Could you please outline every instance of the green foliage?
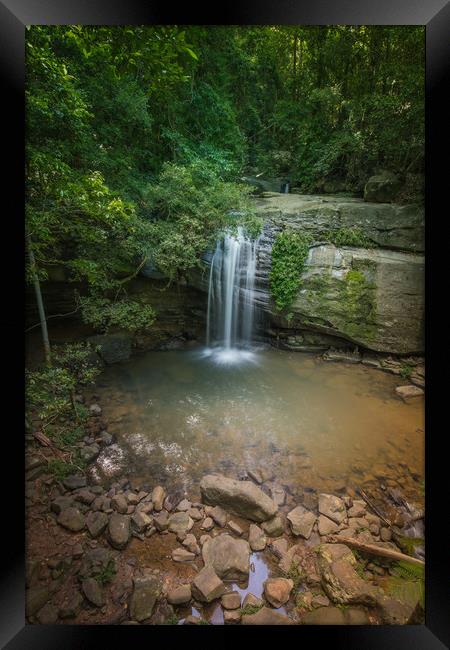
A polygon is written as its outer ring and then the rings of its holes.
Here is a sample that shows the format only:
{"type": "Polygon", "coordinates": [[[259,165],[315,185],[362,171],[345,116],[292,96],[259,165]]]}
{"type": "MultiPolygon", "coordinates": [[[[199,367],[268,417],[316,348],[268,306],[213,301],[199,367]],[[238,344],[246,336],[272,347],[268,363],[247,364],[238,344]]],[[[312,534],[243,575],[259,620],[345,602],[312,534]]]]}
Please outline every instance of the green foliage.
{"type": "Polygon", "coordinates": [[[414,607],[418,602],[423,609],[425,605],[425,576],[424,567],[403,561],[399,561],[392,564],[391,571],[394,575],[389,578],[387,584],[386,588],[388,592],[397,599],[414,607]]]}
{"type": "Polygon", "coordinates": [[[262,231],[264,223],[263,219],[253,214],[247,214],[239,220],[244,230],[245,235],[249,238],[254,240],[258,238],[262,231]]]}
{"type": "Polygon", "coordinates": [[[404,379],[410,379],[413,370],[412,366],[409,365],[405,363],[404,362],[401,366],[400,371],[400,376],[404,379]]]}
{"type": "Polygon", "coordinates": [[[290,567],[286,574],[287,578],[291,579],[294,584],[294,590],[297,590],[300,584],[305,580],[306,576],[305,572],[300,569],[297,562],[293,562],[290,567]]]}
{"type": "Polygon", "coordinates": [[[312,606],[306,602],[306,601],[303,594],[302,593],[298,593],[295,601],[296,605],[297,608],[311,610],[312,606]]]}
{"type": "Polygon", "coordinates": [[[101,571],[95,576],[95,580],[102,586],[111,582],[116,574],[116,565],[114,559],[110,559],[105,567],[102,567],[101,571]]]}
{"type": "Polygon", "coordinates": [[[59,440],[63,445],[68,446],[72,446],[81,441],[85,434],[84,428],[80,426],[73,428],[72,427],[67,430],[63,430],[59,435],[59,440]]]}
{"type": "Polygon", "coordinates": [[[258,612],[263,606],[263,604],[259,605],[256,605],[248,604],[246,605],[240,609],[240,612],[241,616],[248,615],[252,615],[258,612]]]}
{"type": "Polygon", "coordinates": [[[171,279],[176,279],[193,267],[199,266],[202,253],[214,240],[220,231],[233,224],[233,213],[238,213],[240,219],[250,219],[252,214],[249,198],[250,189],[246,186],[221,180],[213,165],[204,160],[197,160],[188,166],[182,166],[171,163],[165,164],[158,178],[158,182],[148,188],[147,201],[150,212],[154,217],[148,226],[151,233],[151,257],[156,267],[171,279]]]}
{"type": "Polygon", "coordinates": [[[166,625],[178,625],[179,623],[179,618],[174,614],[173,614],[167,618],[164,623],[166,625]]]}
{"type": "Polygon", "coordinates": [[[374,248],[374,244],[359,228],[355,227],[356,228],[342,228],[335,231],[331,231],[325,234],[325,239],[338,247],[345,246],[367,248],[374,248]]]}
{"type": "Polygon", "coordinates": [[[347,272],[345,279],[345,288],[341,298],[345,313],[344,313],[347,332],[355,337],[362,336],[369,338],[373,335],[374,325],[376,314],[376,307],[374,291],[374,285],[366,279],[365,273],[358,269],[352,269],[347,272]]]}
{"type": "Polygon", "coordinates": [[[76,405],[72,398],[77,386],[84,386],[92,383],[97,375],[99,370],[90,363],[92,351],[89,345],[80,343],[67,345],[55,349],[53,356],[53,366],[26,372],[26,388],[27,410],[35,411],[42,422],[43,427],[60,418],[64,418],[69,415],[74,415],[77,420],[83,419],[83,410],[76,405]]]}
{"type": "Polygon", "coordinates": [[[70,475],[77,471],[77,466],[71,463],[68,463],[59,459],[51,458],[48,463],[48,470],[57,480],[62,481],[70,475]]]}
{"type": "Polygon", "coordinates": [[[292,303],[298,291],[300,284],[300,279],[306,261],[311,240],[310,235],[287,230],[278,234],[274,242],[272,249],[272,266],[270,274],[270,287],[272,296],[275,302],[276,310],[282,311],[288,308],[292,303]]]}
{"type": "Polygon", "coordinates": [[[155,313],[152,307],[139,302],[127,299],[114,301],[104,297],[94,296],[80,297],[81,311],[83,321],[91,325],[97,330],[103,332],[108,332],[111,328],[125,329],[133,332],[145,330],[151,327],[155,319],[155,313]]]}

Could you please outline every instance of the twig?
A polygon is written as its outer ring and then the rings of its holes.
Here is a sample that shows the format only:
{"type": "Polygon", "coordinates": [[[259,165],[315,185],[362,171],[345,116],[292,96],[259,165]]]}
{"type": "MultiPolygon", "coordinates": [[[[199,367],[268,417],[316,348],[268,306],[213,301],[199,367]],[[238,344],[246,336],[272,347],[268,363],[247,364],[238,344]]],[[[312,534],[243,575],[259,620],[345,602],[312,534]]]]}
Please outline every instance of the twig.
{"type": "MultiPolygon", "coordinates": [[[[67,313],[51,315],[46,318],[46,322],[52,318],[59,317],[63,317],[74,314],[75,313],[80,309],[80,304],[75,310],[67,313]]],[[[40,322],[26,329],[25,332],[27,332],[31,330],[40,325],[40,322]]]]}
{"type": "Polygon", "coordinates": [[[400,561],[406,561],[417,565],[424,566],[425,562],[417,558],[384,547],[363,543],[350,538],[341,537],[332,535],[327,538],[327,540],[333,543],[340,543],[354,548],[363,552],[388,558],[389,559],[400,561]]]}
{"type": "Polygon", "coordinates": [[[362,497],[364,500],[380,519],[390,528],[392,528],[392,523],[387,520],[382,514],[380,511],[373,503],[368,497],[364,490],[360,489],[359,492],[362,497]]]}

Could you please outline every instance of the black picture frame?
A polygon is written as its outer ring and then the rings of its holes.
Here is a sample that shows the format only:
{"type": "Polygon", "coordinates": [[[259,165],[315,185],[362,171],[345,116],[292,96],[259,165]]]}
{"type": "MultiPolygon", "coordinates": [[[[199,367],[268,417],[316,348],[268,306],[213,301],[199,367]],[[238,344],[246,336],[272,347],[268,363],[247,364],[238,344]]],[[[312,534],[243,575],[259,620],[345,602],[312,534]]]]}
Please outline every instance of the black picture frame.
{"type": "Polygon", "coordinates": [[[357,650],[384,649],[433,650],[448,647],[450,641],[449,562],[448,538],[442,528],[448,518],[448,509],[440,510],[439,497],[445,487],[447,458],[443,450],[449,428],[438,417],[445,414],[445,399],[439,399],[440,370],[446,361],[439,342],[448,340],[446,320],[434,315],[445,298],[437,292],[437,280],[445,272],[446,240],[443,234],[448,176],[446,157],[448,126],[446,92],[450,86],[450,5],[444,0],[378,0],[317,0],[309,2],[250,0],[216,6],[188,3],[181,10],[161,1],[115,0],[0,0],[0,62],[3,81],[4,133],[12,136],[4,158],[6,175],[2,200],[4,223],[7,282],[4,275],[2,320],[4,372],[8,379],[3,390],[4,408],[11,416],[11,425],[3,428],[3,470],[9,467],[11,475],[0,492],[0,526],[3,542],[0,589],[0,644],[9,650],[39,648],[47,650],[67,648],[89,648],[107,643],[172,641],[217,642],[218,635],[227,642],[237,639],[249,641],[260,635],[263,640],[273,636],[304,645],[310,642],[357,650]],[[24,37],[26,25],[36,24],[345,24],[424,25],[426,29],[426,322],[426,359],[427,369],[425,441],[426,447],[426,520],[427,542],[426,582],[426,624],[419,626],[379,626],[267,628],[225,627],[169,627],[148,629],[144,626],[41,626],[25,625],[24,497],[23,366],[18,354],[24,329],[23,306],[24,268],[23,186],[24,164],[24,37]]]}

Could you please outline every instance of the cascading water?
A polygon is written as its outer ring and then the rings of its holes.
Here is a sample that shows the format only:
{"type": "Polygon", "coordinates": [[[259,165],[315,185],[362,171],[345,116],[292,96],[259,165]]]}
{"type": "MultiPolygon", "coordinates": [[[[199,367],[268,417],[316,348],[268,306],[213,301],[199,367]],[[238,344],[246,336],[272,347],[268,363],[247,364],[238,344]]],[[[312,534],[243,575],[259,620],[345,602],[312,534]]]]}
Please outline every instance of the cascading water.
{"type": "Polygon", "coordinates": [[[245,356],[244,351],[252,347],[255,316],[255,287],[256,257],[258,241],[252,241],[244,236],[243,229],[238,227],[236,235],[227,234],[218,242],[211,261],[209,280],[207,316],[207,332],[206,341],[208,348],[213,348],[222,361],[230,361],[245,356]]]}

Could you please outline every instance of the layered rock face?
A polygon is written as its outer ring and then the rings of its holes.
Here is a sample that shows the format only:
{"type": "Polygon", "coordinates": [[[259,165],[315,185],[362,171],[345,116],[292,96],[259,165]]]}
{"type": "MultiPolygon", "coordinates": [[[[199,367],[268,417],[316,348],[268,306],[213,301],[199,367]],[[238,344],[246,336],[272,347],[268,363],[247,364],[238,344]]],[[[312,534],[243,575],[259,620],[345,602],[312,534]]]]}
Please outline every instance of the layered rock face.
{"type": "Polygon", "coordinates": [[[378,352],[406,354],[423,352],[424,346],[424,211],[420,206],[410,205],[374,204],[351,198],[271,194],[257,201],[259,213],[266,221],[258,252],[257,296],[259,305],[266,315],[269,335],[281,336],[282,347],[305,350],[355,344],[378,352]],[[284,228],[310,233],[314,241],[310,249],[298,293],[289,311],[289,317],[277,313],[270,296],[269,277],[271,266],[271,249],[277,233],[284,228]],[[356,227],[369,240],[373,242],[373,248],[337,247],[327,242],[330,232],[356,227]]]}
{"type": "MultiPolygon", "coordinates": [[[[347,197],[268,193],[256,200],[257,210],[265,222],[257,250],[256,303],[263,315],[259,335],[277,339],[280,347],[305,351],[325,350],[330,347],[361,347],[382,353],[405,354],[422,353],[424,348],[424,209],[418,205],[398,205],[387,203],[369,203],[361,199],[347,197]],[[297,295],[287,314],[277,313],[270,292],[269,280],[272,248],[277,232],[287,229],[310,234],[312,241],[297,295]],[[330,234],[356,228],[374,247],[365,248],[345,246],[337,247],[330,243],[330,234]]],[[[191,277],[192,284],[203,291],[208,292],[208,272],[197,271],[191,277]]],[[[210,263],[210,256],[206,255],[205,262],[210,263]]]]}

